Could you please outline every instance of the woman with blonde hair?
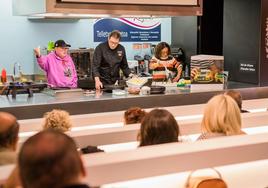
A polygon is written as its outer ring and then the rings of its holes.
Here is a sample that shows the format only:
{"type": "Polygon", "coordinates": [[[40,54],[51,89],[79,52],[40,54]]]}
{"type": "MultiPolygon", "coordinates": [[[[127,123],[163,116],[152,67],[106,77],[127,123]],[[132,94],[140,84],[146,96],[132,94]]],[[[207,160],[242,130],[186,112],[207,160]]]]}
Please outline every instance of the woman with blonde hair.
{"type": "Polygon", "coordinates": [[[217,95],[210,99],[205,107],[203,119],[201,125],[202,133],[200,137],[197,139],[204,139],[217,137],[224,136],[236,135],[240,134],[244,134],[241,130],[241,119],[240,110],[234,99],[227,95],[220,94],[222,95],[217,95]]]}
{"type": "Polygon", "coordinates": [[[64,110],[55,109],[49,112],[45,113],[44,118],[45,120],[43,125],[43,129],[53,129],[58,130],[62,132],[65,132],[70,130],[72,126],[72,124],[69,113],[68,112],[64,110]]]}

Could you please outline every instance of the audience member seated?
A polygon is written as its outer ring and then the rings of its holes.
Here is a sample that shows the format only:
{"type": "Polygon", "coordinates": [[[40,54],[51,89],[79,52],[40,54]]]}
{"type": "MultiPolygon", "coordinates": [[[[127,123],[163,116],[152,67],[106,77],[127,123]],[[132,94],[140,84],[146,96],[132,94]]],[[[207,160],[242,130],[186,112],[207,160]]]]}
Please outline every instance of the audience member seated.
{"type": "Polygon", "coordinates": [[[19,175],[22,186],[26,188],[42,188],[46,187],[55,188],[88,188],[88,186],[83,183],[83,178],[87,175],[81,159],[79,153],[76,148],[76,145],[72,138],[61,132],[49,129],[49,130],[42,131],[31,137],[25,142],[20,151],[19,156],[18,163],[18,167],[13,171],[13,175],[17,173],[14,173],[15,170],[19,175]]]}
{"type": "Polygon", "coordinates": [[[244,134],[241,129],[241,116],[239,108],[235,101],[230,97],[231,96],[221,94],[221,95],[214,96],[214,97],[209,100],[205,107],[204,114],[201,124],[202,133],[198,140],[224,136],[236,135],[240,134],[244,134]]]}
{"type": "Polygon", "coordinates": [[[229,90],[224,93],[227,95],[228,95],[233,98],[236,102],[239,108],[241,113],[245,113],[249,111],[245,110],[243,110],[242,107],[242,97],[240,93],[240,92],[233,90],[229,90]]]}
{"type": "Polygon", "coordinates": [[[69,113],[64,110],[61,110],[55,109],[49,112],[45,113],[44,118],[45,120],[43,125],[43,129],[52,129],[57,130],[63,132],[69,131],[72,127],[72,124],[69,113]]]}
{"type": "Polygon", "coordinates": [[[140,131],[138,135],[138,139],[140,143],[139,146],[143,146],[159,144],[174,142],[178,142],[179,131],[179,127],[173,115],[168,111],[164,109],[155,109],[145,115],[144,119],[142,120],[141,125],[140,131]]]}
{"type": "Polygon", "coordinates": [[[16,151],[18,141],[19,125],[16,118],[12,115],[8,113],[4,112],[0,112],[0,165],[3,165],[15,163],[16,161],[17,156],[16,151]]]}
{"type": "MultiPolygon", "coordinates": [[[[43,127],[43,129],[52,129],[63,132],[69,131],[72,127],[72,124],[69,113],[67,112],[68,111],[55,109],[50,112],[47,112],[44,116],[45,121],[43,127]]],[[[95,146],[90,146],[90,145],[84,148],[81,148],[81,152],[84,154],[99,152],[103,152],[103,150],[99,149],[95,146]]]]}
{"type": "Polygon", "coordinates": [[[130,124],[141,123],[142,120],[146,114],[146,112],[142,109],[139,107],[132,107],[130,108],[124,112],[124,123],[125,125],[130,124]]]}

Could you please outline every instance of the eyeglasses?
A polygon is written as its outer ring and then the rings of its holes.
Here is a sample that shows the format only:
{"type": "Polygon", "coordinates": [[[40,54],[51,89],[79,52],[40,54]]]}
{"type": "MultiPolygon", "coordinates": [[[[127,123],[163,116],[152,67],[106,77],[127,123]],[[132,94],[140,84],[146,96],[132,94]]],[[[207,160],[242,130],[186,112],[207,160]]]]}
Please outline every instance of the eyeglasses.
{"type": "Polygon", "coordinates": [[[109,39],[109,43],[113,45],[114,46],[118,45],[119,43],[119,41],[115,41],[117,42],[110,40],[109,39]]]}

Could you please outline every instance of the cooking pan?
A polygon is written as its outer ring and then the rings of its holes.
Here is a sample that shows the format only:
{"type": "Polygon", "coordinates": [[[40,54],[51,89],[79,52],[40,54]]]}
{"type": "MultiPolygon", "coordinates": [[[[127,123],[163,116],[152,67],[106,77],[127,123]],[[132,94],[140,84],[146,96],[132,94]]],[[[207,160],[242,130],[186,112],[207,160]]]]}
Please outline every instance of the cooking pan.
{"type": "Polygon", "coordinates": [[[69,87],[51,87],[52,90],[68,90],[72,88],[69,87]]]}
{"type": "Polygon", "coordinates": [[[111,94],[112,90],[121,89],[122,90],[126,87],[123,85],[115,85],[113,84],[109,85],[111,84],[106,84],[105,86],[104,84],[103,91],[110,92],[111,94]]]}
{"type": "Polygon", "coordinates": [[[163,86],[151,86],[150,89],[151,87],[150,94],[163,94],[165,92],[166,88],[163,86]]]}

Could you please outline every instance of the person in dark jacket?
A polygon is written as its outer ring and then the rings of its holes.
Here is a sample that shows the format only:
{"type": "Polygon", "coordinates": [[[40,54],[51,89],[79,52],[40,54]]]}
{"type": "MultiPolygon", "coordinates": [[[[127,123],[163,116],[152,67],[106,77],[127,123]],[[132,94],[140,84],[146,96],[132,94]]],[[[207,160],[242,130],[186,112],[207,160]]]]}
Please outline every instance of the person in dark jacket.
{"type": "Polygon", "coordinates": [[[119,42],[121,37],[121,35],[119,31],[115,30],[110,33],[107,41],[98,45],[95,50],[94,52],[93,61],[93,65],[92,69],[95,82],[95,87],[98,91],[100,89],[104,86],[102,85],[111,84],[115,84],[116,81],[120,79],[120,69],[121,69],[126,77],[128,77],[132,75],[128,66],[125,49],[119,42]]]}

